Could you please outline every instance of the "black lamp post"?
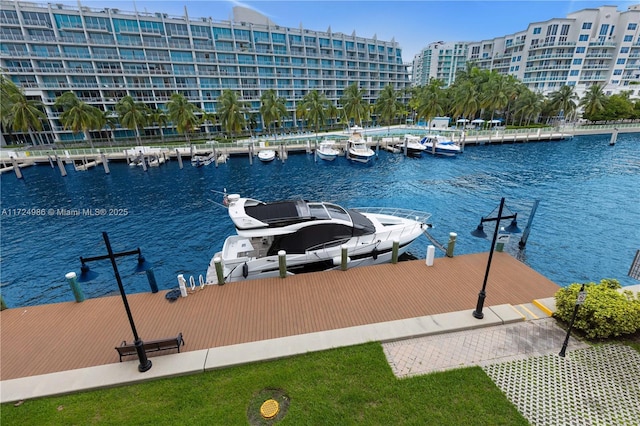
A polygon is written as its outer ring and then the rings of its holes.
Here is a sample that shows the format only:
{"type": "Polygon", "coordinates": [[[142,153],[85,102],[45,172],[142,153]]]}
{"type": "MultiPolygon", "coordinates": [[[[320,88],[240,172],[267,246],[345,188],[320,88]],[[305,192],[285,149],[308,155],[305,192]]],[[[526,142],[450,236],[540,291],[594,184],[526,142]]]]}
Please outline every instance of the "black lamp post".
{"type": "Polygon", "coordinates": [[[138,335],[125,292],[117,266],[116,258],[135,254],[138,255],[138,264],[136,268],[137,272],[143,271],[145,266],[148,268],[149,264],[144,259],[139,248],[135,250],[125,252],[113,253],[107,233],[102,233],[104,239],[108,254],[105,255],[87,258],[79,257],[82,264],[81,273],[78,281],[83,282],[89,281],[95,278],[97,274],[89,269],[86,263],[99,260],[110,259],[114,273],[128,318],[133,334],[135,346],[139,360],[138,370],[141,372],[147,372],[152,366],[152,362],[148,360],[143,346],[143,342],[138,335]]]}
{"type": "Polygon", "coordinates": [[[484,231],[483,223],[488,222],[494,222],[496,223],[489,255],[482,288],[479,294],[476,308],[473,312],[473,316],[478,319],[482,319],[484,317],[483,310],[484,301],[486,297],[486,287],[494,250],[500,227],[500,221],[506,219],[513,219],[510,225],[504,229],[505,232],[512,233],[519,233],[521,232],[517,225],[517,213],[511,215],[505,216],[502,215],[504,208],[505,198],[502,197],[498,211],[497,217],[490,217],[482,218],[476,230],[472,231],[471,234],[476,237],[486,239],[487,235],[484,231]]]}

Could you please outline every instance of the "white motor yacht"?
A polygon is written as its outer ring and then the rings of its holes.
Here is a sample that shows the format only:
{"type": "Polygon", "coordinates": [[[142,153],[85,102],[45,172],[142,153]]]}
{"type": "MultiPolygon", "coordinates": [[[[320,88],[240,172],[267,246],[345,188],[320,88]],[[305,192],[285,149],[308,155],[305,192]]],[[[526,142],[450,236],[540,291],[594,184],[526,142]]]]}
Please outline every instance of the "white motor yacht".
{"type": "Polygon", "coordinates": [[[421,157],[426,148],[424,145],[420,143],[420,137],[415,135],[407,134],[404,137],[403,142],[395,146],[400,149],[400,152],[404,153],[406,148],[406,155],[414,157],[421,157]]]}
{"type": "Polygon", "coordinates": [[[362,163],[369,163],[375,156],[375,152],[367,146],[366,142],[362,136],[361,132],[363,129],[358,126],[354,126],[351,130],[352,132],[350,137],[347,142],[347,147],[346,156],[349,160],[362,163]]]}
{"type": "Polygon", "coordinates": [[[322,159],[328,161],[333,161],[340,153],[340,151],[334,148],[334,141],[330,140],[323,140],[320,144],[316,151],[317,156],[322,159]]]}
{"type": "Polygon", "coordinates": [[[425,152],[432,154],[439,155],[450,156],[454,156],[461,153],[460,146],[451,139],[450,139],[442,135],[431,134],[424,137],[420,142],[425,148],[425,152]]]}
{"type": "Polygon", "coordinates": [[[398,255],[404,253],[412,242],[428,229],[429,214],[415,211],[391,208],[367,208],[347,209],[331,203],[296,200],[267,203],[230,193],[225,199],[229,215],[235,225],[236,233],[225,240],[222,250],[214,255],[208,268],[206,282],[210,284],[218,284],[214,259],[220,259],[225,282],[280,276],[278,252],[284,251],[286,255],[287,274],[294,274],[340,268],[342,248],[346,248],[348,257],[348,267],[378,264],[391,261],[394,241],[399,243],[398,255]]]}

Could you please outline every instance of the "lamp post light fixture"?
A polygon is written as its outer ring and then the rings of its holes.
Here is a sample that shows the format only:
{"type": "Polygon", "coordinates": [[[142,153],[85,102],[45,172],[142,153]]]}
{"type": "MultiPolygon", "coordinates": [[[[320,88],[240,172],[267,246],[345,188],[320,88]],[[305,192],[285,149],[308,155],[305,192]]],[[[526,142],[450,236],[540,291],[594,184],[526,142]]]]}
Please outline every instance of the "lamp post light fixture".
{"type": "Polygon", "coordinates": [[[482,287],[479,293],[476,309],[473,312],[473,316],[478,319],[482,319],[484,317],[483,310],[484,301],[486,297],[486,287],[494,250],[500,228],[500,220],[513,219],[510,225],[504,229],[505,232],[510,233],[520,233],[521,231],[517,225],[517,213],[505,216],[502,215],[505,205],[505,199],[503,196],[498,209],[498,213],[496,217],[482,217],[480,223],[476,230],[472,231],[471,234],[476,237],[486,239],[488,235],[484,232],[484,228],[483,224],[486,222],[495,222],[495,228],[489,254],[486,270],[482,287]]]}
{"type": "Polygon", "coordinates": [[[152,366],[151,360],[148,360],[144,348],[144,344],[138,335],[122,282],[116,262],[116,258],[132,255],[138,255],[138,264],[134,272],[142,272],[150,268],[150,264],[144,260],[139,249],[124,252],[114,253],[111,246],[107,233],[103,231],[102,235],[107,249],[107,255],[98,256],[86,258],[80,257],[81,265],[81,273],[78,281],[83,282],[93,280],[98,274],[90,270],[86,263],[99,260],[110,259],[113,270],[132,331],[134,339],[134,344],[139,360],[138,370],[141,372],[147,372],[152,366]]]}

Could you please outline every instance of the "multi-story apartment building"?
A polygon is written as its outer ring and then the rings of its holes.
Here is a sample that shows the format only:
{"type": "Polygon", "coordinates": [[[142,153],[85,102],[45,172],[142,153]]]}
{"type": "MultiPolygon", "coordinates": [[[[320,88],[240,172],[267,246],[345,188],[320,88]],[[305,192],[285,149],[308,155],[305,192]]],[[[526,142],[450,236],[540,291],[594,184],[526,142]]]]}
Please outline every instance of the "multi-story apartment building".
{"type": "MultiPolygon", "coordinates": [[[[495,70],[502,74],[515,76],[532,90],[546,94],[557,90],[564,85],[574,86],[577,94],[581,97],[590,85],[601,84],[607,94],[629,91],[632,97],[640,97],[640,4],[618,12],[616,5],[585,9],[568,14],[566,18],[555,18],[542,22],[531,23],[526,30],[517,33],[482,41],[466,43],[468,50],[467,59],[482,69],[495,70]]],[[[427,78],[440,78],[436,72],[430,73],[427,78]]],[[[423,84],[420,80],[415,84],[423,84]]]]}
{"type": "MultiPolygon", "coordinates": [[[[163,108],[173,93],[181,93],[206,112],[215,112],[218,97],[224,89],[235,90],[254,114],[259,111],[261,94],[272,88],[284,99],[291,115],[283,125],[292,129],[302,124],[295,115],[296,106],[305,95],[315,89],[323,93],[336,104],[346,87],[353,83],[365,90],[365,101],[374,102],[382,88],[390,84],[398,91],[410,85],[407,67],[402,61],[401,50],[397,42],[366,38],[334,32],[280,27],[256,12],[236,7],[231,21],[216,21],[209,17],[189,18],[186,7],[184,16],[170,16],[164,13],[130,12],[109,8],[76,7],[59,4],[41,4],[0,0],[0,56],[2,72],[24,89],[26,94],[43,102],[50,122],[49,140],[66,140],[81,137],[63,129],[56,113],[51,107],[58,96],[72,90],[80,99],[105,111],[113,110],[117,101],[127,95],[154,108],[163,108]]],[[[116,137],[131,134],[126,128],[114,131],[116,137]]],[[[162,129],[150,127],[145,132],[156,135],[162,129]]]]}
{"type": "Polygon", "coordinates": [[[439,41],[430,44],[414,57],[412,68],[412,84],[415,86],[428,84],[429,80],[433,78],[441,80],[446,88],[452,84],[455,79],[455,75],[458,69],[464,68],[467,61],[468,53],[468,44],[464,42],[447,42],[439,41]]]}

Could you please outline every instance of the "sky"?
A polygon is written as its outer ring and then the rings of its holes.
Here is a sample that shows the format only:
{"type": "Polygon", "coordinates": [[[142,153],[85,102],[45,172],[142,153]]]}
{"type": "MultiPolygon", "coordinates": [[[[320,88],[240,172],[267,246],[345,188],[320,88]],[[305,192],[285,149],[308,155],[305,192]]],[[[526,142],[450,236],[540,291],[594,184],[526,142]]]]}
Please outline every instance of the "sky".
{"type": "MultiPolygon", "coordinates": [[[[506,35],[525,30],[530,23],[544,21],[554,18],[564,18],[569,13],[588,8],[595,8],[605,5],[616,5],[621,12],[634,4],[639,4],[640,0],[630,1],[573,1],[551,0],[527,1],[514,0],[472,1],[452,0],[446,1],[424,0],[399,1],[391,0],[359,0],[353,1],[331,0],[299,0],[295,1],[247,0],[240,1],[234,0],[158,0],[154,1],[140,0],[80,0],[82,5],[97,8],[111,7],[125,11],[160,12],[183,17],[185,4],[190,18],[210,17],[216,20],[231,20],[233,6],[248,7],[269,17],[275,24],[286,27],[301,27],[312,30],[340,32],[350,35],[355,31],[357,36],[388,41],[395,39],[403,50],[403,61],[410,62],[420,50],[435,41],[478,41],[506,35]]],[[[77,1],[48,0],[52,3],[64,3],[77,5],[77,1]]]]}

